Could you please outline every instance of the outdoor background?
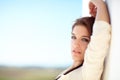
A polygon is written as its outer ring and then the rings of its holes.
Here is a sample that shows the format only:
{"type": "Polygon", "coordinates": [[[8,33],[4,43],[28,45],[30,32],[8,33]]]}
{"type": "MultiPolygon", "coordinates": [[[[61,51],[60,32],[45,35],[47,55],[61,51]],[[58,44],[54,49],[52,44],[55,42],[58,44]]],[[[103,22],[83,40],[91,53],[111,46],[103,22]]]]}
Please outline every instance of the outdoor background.
{"type": "Polygon", "coordinates": [[[0,80],[52,80],[63,70],[67,67],[71,65],[72,61],[70,53],[70,49],[71,27],[74,22],[77,18],[81,17],[82,5],[82,0],[0,0],[0,80]]]}

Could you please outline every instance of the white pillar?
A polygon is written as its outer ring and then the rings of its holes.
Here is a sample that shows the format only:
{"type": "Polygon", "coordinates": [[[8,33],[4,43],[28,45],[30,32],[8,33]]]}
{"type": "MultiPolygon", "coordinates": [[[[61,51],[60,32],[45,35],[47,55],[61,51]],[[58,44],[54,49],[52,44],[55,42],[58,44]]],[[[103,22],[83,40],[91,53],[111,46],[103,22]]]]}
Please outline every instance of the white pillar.
{"type": "Polygon", "coordinates": [[[82,16],[89,16],[89,9],[88,4],[89,0],[82,0],[82,16]]]}

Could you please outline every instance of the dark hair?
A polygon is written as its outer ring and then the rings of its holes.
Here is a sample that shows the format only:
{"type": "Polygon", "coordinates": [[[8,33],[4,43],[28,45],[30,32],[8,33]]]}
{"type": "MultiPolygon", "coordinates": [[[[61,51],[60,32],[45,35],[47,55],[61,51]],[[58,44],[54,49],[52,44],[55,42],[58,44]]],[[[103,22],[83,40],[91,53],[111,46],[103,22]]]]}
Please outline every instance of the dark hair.
{"type": "Polygon", "coordinates": [[[92,35],[92,30],[95,18],[93,17],[84,17],[80,18],[76,19],[76,20],[72,27],[72,32],[74,28],[76,25],[81,25],[85,26],[90,34],[92,35]]]}

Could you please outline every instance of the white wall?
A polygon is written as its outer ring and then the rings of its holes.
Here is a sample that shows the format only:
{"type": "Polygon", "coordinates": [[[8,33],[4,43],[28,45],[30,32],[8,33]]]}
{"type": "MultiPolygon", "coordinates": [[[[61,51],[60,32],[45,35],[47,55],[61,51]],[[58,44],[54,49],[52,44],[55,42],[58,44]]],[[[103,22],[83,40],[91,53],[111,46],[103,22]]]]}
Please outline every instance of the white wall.
{"type": "MultiPolygon", "coordinates": [[[[120,34],[119,36],[120,32],[120,8],[119,10],[120,6],[120,0],[105,0],[108,6],[108,9],[110,14],[112,29],[112,35],[111,44],[109,52],[109,56],[108,54],[105,65],[105,71],[103,76],[103,80],[120,80],[120,34]]],[[[87,16],[89,15],[88,8],[88,4],[89,0],[83,0],[82,11],[82,16],[87,16]]]]}
{"type": "Polygon", "coordinates": [[[112,29],[112,37],[111,44],[110,53],[108,57],[105,70],[104,79],[105,80],[120,80],[120,35],[119,37],[120,31],[120,19],[119,21],[120,17],[120,8],[119,10],[120,6],[120,1],[118,0],[106,0],[106,2],[108,5],[109,12],[110,14],[112,29]]]}

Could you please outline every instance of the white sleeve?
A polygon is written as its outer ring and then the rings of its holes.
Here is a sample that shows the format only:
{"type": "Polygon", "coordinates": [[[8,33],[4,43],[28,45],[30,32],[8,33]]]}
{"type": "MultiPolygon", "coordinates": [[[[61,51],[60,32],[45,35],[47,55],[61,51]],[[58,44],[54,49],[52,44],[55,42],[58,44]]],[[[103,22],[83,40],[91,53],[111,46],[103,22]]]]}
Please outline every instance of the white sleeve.
{"type": "Polygon", "coordinates": [[[107,55],[110,44],[111,31],[111,27],[107,22],[103,21],[95,21],[93,28],[93,35],[91,36],[91,40],[86,50],[85,54],[84,61],[82,69],[82,79],[85,80],[100,80],[102,72],[103,72],[103,67],[105,56],[107,55]]]}

